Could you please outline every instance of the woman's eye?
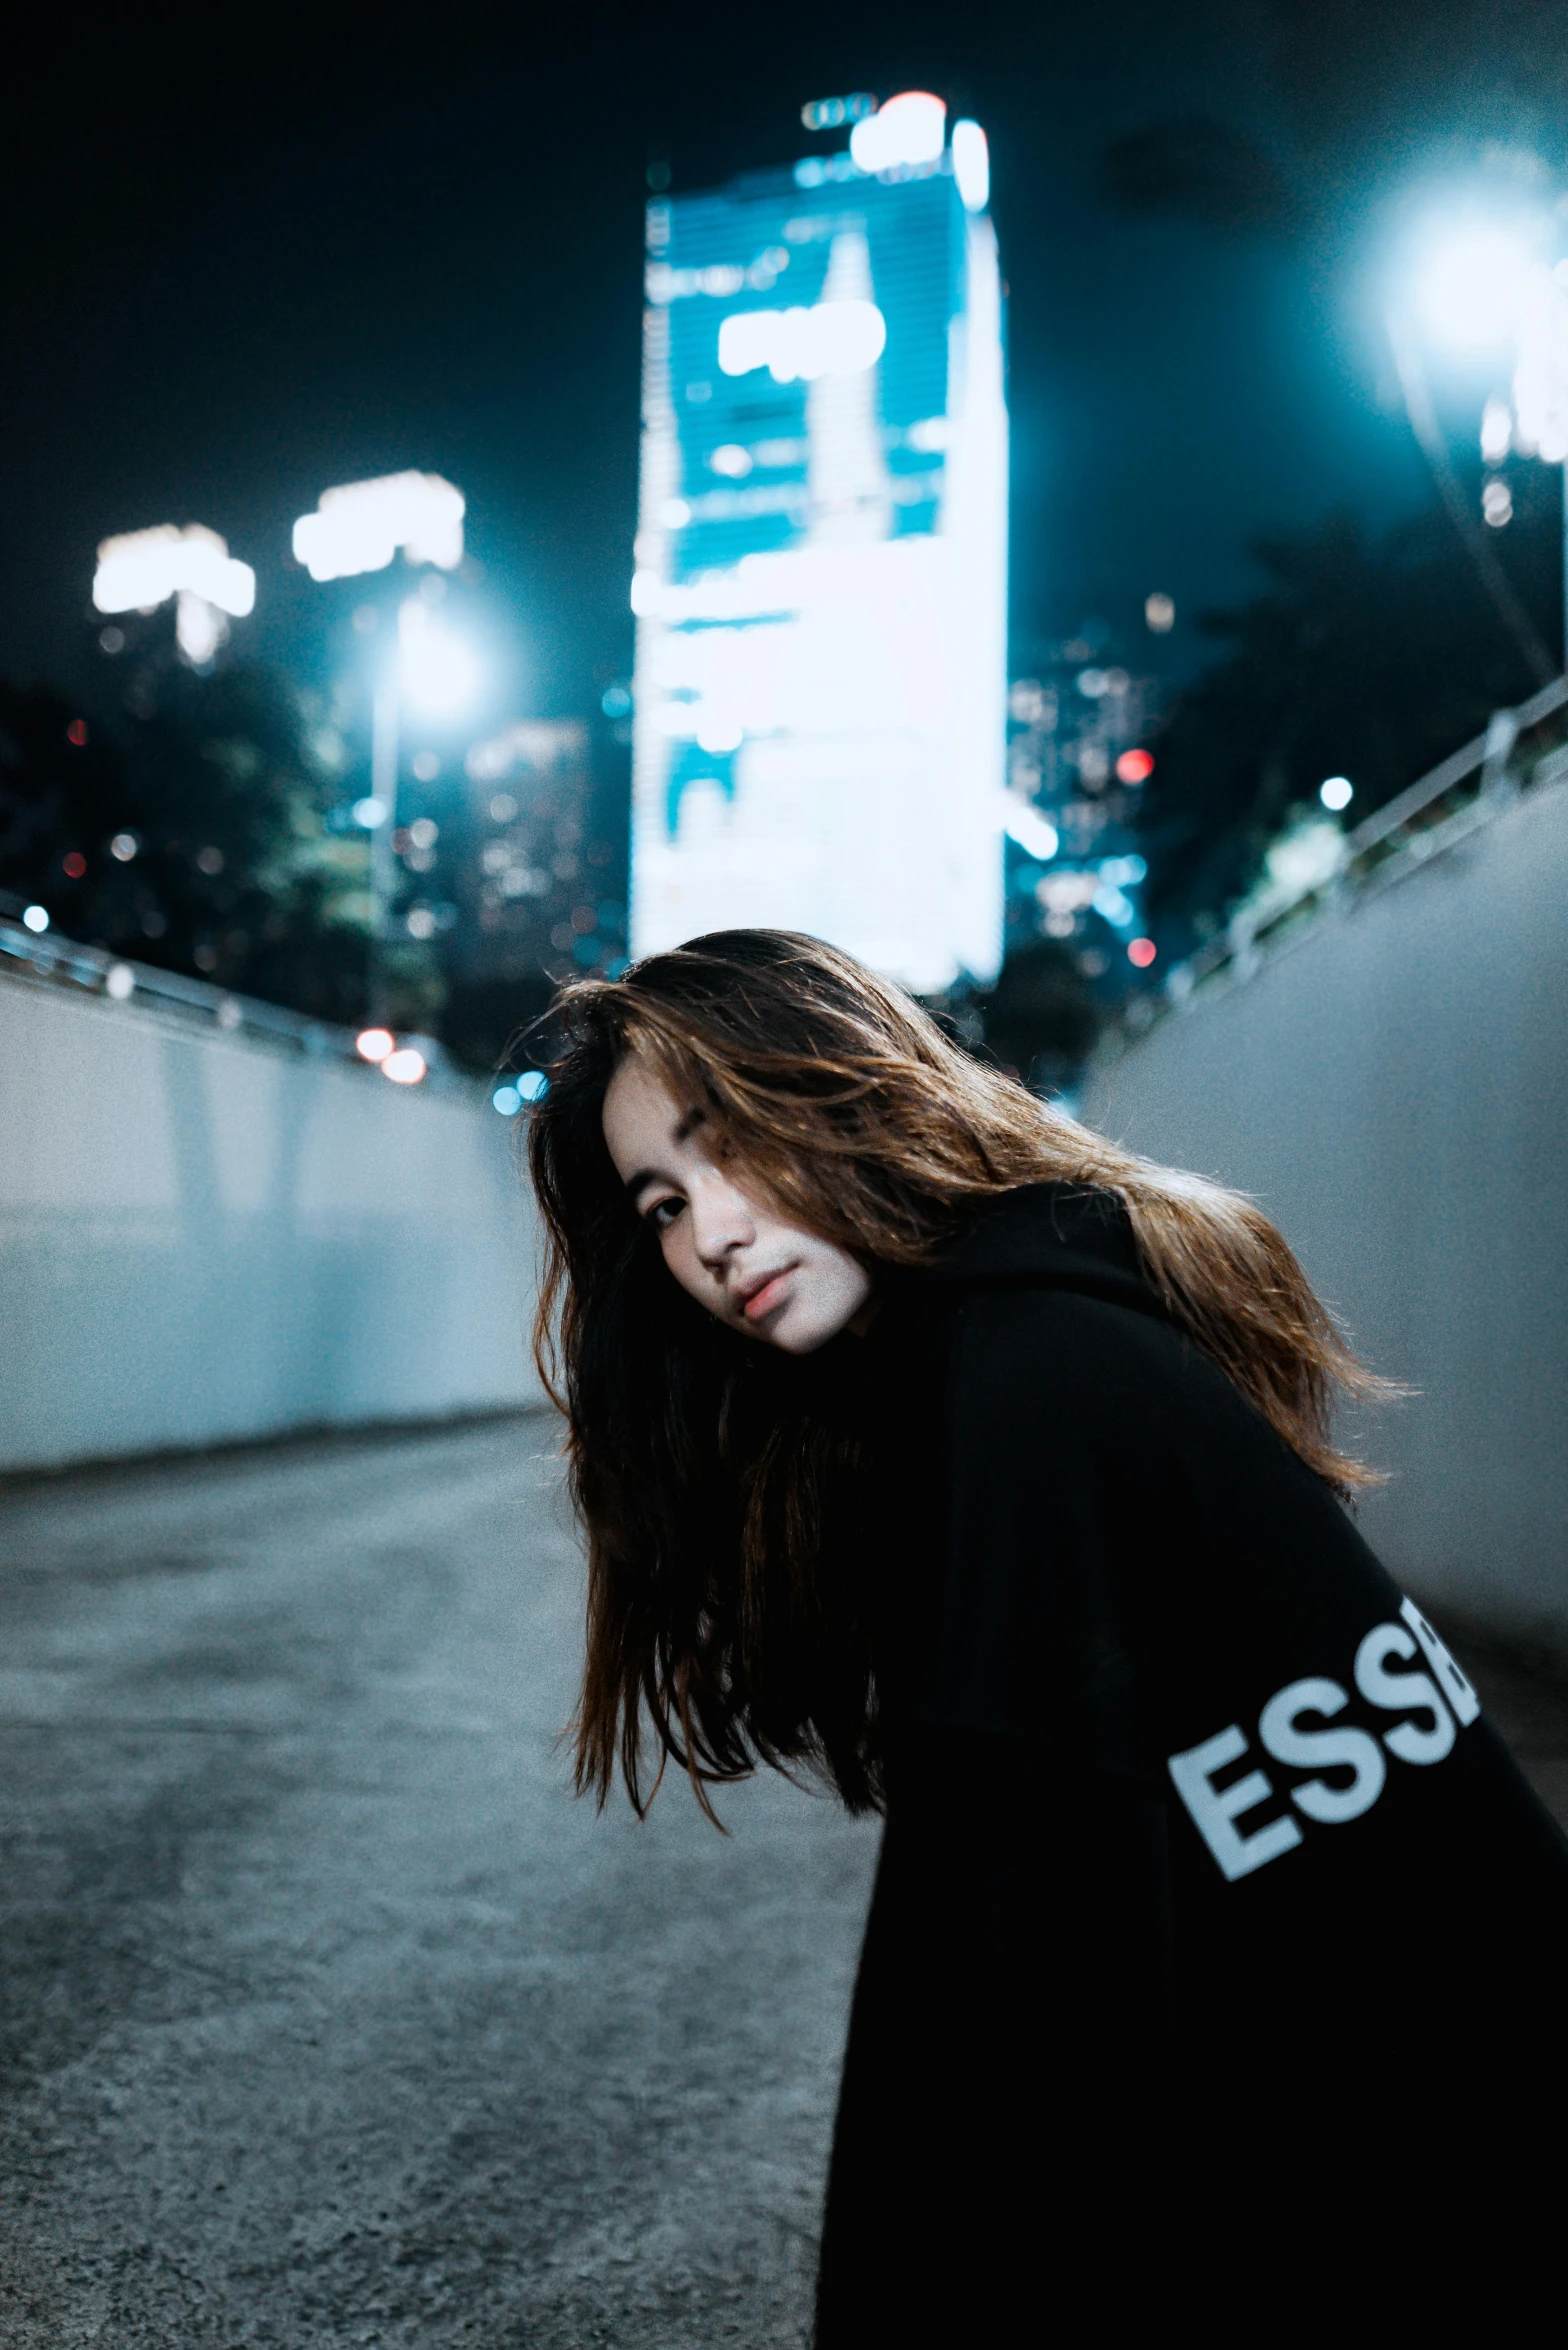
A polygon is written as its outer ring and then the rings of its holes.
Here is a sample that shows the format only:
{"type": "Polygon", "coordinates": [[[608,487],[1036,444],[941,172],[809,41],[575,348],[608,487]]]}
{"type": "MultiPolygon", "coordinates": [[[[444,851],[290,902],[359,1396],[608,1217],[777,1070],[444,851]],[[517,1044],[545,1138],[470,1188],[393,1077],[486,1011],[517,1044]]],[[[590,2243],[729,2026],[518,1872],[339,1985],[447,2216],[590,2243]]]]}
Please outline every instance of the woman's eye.
{"type": "Polygon", "coordinates": [[[648,1210],[646,1219],[656,1230],[663,1231],[673,1222],[682,1210],[684,1203],[680,1199],[672,1197],[658,1202],[648,1210]]]}

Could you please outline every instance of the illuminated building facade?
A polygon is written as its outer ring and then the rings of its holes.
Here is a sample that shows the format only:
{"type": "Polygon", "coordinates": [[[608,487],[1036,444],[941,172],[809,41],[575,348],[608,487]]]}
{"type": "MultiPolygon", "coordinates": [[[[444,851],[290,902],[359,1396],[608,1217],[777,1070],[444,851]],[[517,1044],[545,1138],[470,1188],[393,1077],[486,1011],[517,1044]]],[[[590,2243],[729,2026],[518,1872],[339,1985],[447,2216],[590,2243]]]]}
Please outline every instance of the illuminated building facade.
{"type": "Polygon", "coordinates": [[[998,256],[984,195],[959,126],[952,147],[918,162],[863,171],[848,153],[742,178],[720,192],[658,200],[649,206],[641,493],[633,600],[638,615],[630,946],[640,956],[720,926],[775,925],[824,936],[923,994],[996,974],[1001,952],[1005,726],[1006,427],[998,256]]]}

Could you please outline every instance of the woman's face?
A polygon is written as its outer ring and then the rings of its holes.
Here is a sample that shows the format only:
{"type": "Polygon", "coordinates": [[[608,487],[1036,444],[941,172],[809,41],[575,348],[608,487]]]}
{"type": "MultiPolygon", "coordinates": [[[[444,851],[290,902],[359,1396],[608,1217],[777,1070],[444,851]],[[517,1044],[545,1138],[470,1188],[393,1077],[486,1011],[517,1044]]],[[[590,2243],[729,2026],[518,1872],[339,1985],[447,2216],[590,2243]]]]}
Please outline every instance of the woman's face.
{"type": "Polygon", "coordinates": [[[682,1102],[646,1063],[630,1053],[620,1063],[606,1091],[602,1119],[607,1148],[637,1213],[656,1228],[666,1265],[683,1288],[718,1320],[789,1354],[807,1355],[849,1327],[862,1327],[871,1301],[871,1281],[857,1260],[843,1249],[785,1220],[750,1196],[725,1158],[702,1106],[682,1102]]]}

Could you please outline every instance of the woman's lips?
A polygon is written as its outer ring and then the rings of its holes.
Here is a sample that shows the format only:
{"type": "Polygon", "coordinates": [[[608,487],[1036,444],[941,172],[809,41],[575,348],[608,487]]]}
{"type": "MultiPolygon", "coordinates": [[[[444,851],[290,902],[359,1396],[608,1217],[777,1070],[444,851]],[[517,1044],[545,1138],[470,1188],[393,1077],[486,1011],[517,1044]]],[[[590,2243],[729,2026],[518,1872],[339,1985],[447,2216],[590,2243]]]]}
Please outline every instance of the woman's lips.
{"type": "Polygon", "coordinates": [[[787,1283],[793,1268],[787,1267],[770,1277],[744,1299],[742,1309],[746,1319],[758,1322],[783,1302],[787,1283]]]}

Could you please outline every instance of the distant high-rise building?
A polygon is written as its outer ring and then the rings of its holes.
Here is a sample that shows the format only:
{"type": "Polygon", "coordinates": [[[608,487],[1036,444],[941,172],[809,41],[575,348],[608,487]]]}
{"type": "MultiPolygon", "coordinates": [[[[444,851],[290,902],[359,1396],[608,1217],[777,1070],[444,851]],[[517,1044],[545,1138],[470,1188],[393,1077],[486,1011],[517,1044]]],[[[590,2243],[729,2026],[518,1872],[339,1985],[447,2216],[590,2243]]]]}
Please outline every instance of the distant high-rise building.
{"type": "Polygon", "coordinates": [[[660,199],[649,205],[640,512],[633,599],[638,618],[630,945],[639,956],[719,926],[766,924],[822,935],[921,993],[996,974],[1001,952],[1005,726],[1006,425],[997,248],[985,205],[983,139],[973,125],[958,125],[953,149],[863,170],[849,152],[743,178],[717,193],[660,199]]]}

